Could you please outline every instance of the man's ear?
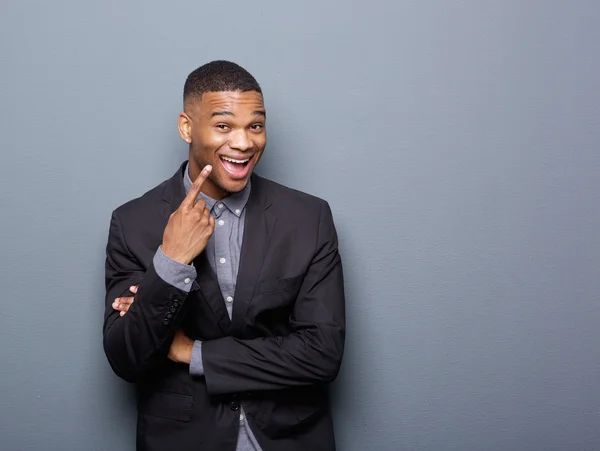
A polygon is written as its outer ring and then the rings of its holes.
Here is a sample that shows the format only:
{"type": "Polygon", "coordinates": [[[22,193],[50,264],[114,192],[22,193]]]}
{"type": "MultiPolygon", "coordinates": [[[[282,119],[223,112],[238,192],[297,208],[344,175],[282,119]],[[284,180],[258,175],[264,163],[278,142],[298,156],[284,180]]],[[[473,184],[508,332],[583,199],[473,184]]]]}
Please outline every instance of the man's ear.
{"type": "Polygon", "coordinates": [[[185,112],[181,112],[178,118],[178,127],[181,138],[186,142],[190,144],[192,140],[192,120],[185,112]]]}

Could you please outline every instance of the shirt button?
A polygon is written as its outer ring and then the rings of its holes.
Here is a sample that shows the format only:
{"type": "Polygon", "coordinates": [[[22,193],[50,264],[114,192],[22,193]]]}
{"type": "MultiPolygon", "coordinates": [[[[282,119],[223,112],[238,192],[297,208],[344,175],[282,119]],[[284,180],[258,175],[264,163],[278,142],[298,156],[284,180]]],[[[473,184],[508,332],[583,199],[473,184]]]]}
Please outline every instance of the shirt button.
{"type": "Polygon", "coordinates": [[[240,422],[243,422],[244,418],[244,415],[242,414],[240,414],[240,422]]]}
{"type": "Polygon", "coordinates": [[[223,204],[222,203],[218,203],[217,207],[219,208],[223,208],[223,204]]]}
{"type": "Polygon", "coordinates": [[[235,213],[239,215],[241,212],[241,210],[240,209],[236,209],[235,212],[235,213]]]}
{"type": "Polygon", "coordinates": [[[219,260],[221,264],[223,264],[227,261],[226,260],[225,258],[220,258],[220,260],[219,260]]]}
{"type": "Polygon", "coordinates": [[[226,298],[226,301],[230,303],[233,302],[233,297],[229,296],[226,298]]]}
{"type": "Polygon", "coordinates": [[[185,278],[184,282],[185,284],[189,284],[191,281],[191,279],[189,278],[185,278]]]}
{"type": "Polygon", "coordinates": [[[225,222],[223,221],[225,220],[219,220],[218,223],[220,226],[223,226],[225,222]]]}

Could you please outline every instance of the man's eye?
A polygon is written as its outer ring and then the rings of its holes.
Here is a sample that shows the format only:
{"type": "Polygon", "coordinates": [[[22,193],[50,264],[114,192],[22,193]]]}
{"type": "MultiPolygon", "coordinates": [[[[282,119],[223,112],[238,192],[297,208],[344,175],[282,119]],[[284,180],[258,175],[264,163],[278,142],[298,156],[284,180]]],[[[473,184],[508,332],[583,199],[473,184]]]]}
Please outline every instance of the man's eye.
{"type": "Polygon", "coordinates": [[[217,128],[222,129],[220,130],[224,130],[228,129],[228,126],[225,124],[217,124],[217,128]]]}
{"type": "Polygon", "coordinates": [[[256,130],[262,130],[264,128],[263,124],[253,124],[251,127],[251,129],[256,130]]]}

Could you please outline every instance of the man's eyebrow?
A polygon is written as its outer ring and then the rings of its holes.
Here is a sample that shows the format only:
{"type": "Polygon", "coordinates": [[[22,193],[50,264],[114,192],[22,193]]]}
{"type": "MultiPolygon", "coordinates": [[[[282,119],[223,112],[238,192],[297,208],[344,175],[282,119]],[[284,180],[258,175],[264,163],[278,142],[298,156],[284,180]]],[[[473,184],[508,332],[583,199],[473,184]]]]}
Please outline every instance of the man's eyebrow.
{"type": "MultiPolygon", "coordinates": [[[[216,111],[211,114],[211,119],[212,117],[221,116],[235,116],[234,113],[226,110],[222,111],[216,111]]],[[[266,112],[263,110],[257,110],[253,111],[252,115],[266,117],[266,112]]]]}
{"type": "Polygon", "coordinates": [[[234,116],[234,114],[232,112],[228,111],[216,111],[211,114],[211,118],[217,116],[234,116]]]}

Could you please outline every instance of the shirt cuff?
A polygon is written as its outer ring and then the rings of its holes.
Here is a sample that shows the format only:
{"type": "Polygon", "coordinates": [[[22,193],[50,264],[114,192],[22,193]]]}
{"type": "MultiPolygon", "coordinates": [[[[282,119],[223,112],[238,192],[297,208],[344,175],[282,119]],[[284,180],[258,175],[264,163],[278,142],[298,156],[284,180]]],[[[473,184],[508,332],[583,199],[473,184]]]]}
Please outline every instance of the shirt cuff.
{"type": "Polygon", "coordinates": [[[187,265],[172,259],[163,253],[161,247],[159,247],[153,259],[154,268],[159,277],[167,283],[181,290],[189,293],[191,289],[193,281],[196,279],[197,273],[195,267],[192,265],[187,265]]]}
{"type": "Polygon", "coordinates": [[[202,358],[202,342],[197,340],[193,344],[192,352],[189,369],[190,375],[195,376],[203,376],[204,372],[202,358]]]}

